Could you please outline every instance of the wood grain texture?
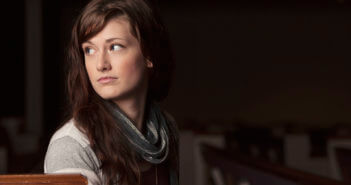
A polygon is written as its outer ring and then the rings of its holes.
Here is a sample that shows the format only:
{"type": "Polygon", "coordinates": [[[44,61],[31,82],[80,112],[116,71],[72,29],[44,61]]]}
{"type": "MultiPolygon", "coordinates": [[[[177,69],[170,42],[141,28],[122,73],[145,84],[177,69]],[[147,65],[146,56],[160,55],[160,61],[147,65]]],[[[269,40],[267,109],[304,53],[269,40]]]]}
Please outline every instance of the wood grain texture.
{"type": "Polygon", "coordinates": [[[15,175],[0,175],[0,185],[87,185],[87,179],[83,176],[79,174],[17,174],[15,175]]]}

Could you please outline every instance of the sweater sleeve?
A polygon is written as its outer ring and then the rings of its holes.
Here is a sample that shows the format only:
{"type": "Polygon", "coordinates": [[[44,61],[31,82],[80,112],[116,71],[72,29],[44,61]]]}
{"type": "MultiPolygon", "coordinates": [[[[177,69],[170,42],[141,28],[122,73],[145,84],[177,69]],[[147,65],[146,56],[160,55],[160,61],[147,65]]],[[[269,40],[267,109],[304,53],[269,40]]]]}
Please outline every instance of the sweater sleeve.
{"type": "Polygon", "coordinates": [[[78,173],[84,175],[88,181],[88,185],[102,185],[102,181],[98,173],[98,167],[94,161],[93,155],[95,155],[89,147],[84,147],[78,142],[70,136],[66,136],[52,142],[49,146],[45,157],[44,168],[44,173],[78,173]]]}

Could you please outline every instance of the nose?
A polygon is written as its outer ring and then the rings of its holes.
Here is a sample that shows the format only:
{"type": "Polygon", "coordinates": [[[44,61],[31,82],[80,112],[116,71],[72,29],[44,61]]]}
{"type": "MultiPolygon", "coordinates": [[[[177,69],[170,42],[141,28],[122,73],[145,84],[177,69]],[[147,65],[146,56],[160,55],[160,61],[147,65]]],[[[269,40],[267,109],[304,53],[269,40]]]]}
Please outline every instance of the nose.
{"type": "Polygon", "coordinates": [[[103,52],[98,59],[97,64],[97,70],[102,72],[111,70],[112,66],[111,67],[110,59],[107,53],[108,52],[103,52]]]}

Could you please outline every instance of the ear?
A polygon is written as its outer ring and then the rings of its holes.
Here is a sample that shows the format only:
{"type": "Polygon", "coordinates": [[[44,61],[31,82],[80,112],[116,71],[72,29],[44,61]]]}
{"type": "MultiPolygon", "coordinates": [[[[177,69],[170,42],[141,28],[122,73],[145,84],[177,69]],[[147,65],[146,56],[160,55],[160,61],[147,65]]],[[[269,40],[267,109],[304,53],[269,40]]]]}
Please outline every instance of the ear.
{"type": "Polygon", "coordinates": [[[148,58],[146,61],[146,67],[149,68],[153,68],[153,64],[148,58]]]}

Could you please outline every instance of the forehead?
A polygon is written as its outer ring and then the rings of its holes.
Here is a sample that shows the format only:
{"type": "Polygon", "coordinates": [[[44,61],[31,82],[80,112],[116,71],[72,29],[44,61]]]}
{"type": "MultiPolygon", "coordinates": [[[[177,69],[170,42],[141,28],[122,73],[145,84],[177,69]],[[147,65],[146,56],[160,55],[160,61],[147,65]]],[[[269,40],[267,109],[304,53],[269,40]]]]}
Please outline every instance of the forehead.
{"type": "Polygon", "coordinates": [[[99,39],[108,39],[112,37],[130,37],[130,36],[134,37],[132,33],[131,27],[128,19],[124,17],[116,17],[118,18],[114,18],[108,21],[103,29],[90,39],[90,40],[99,39]]]}

